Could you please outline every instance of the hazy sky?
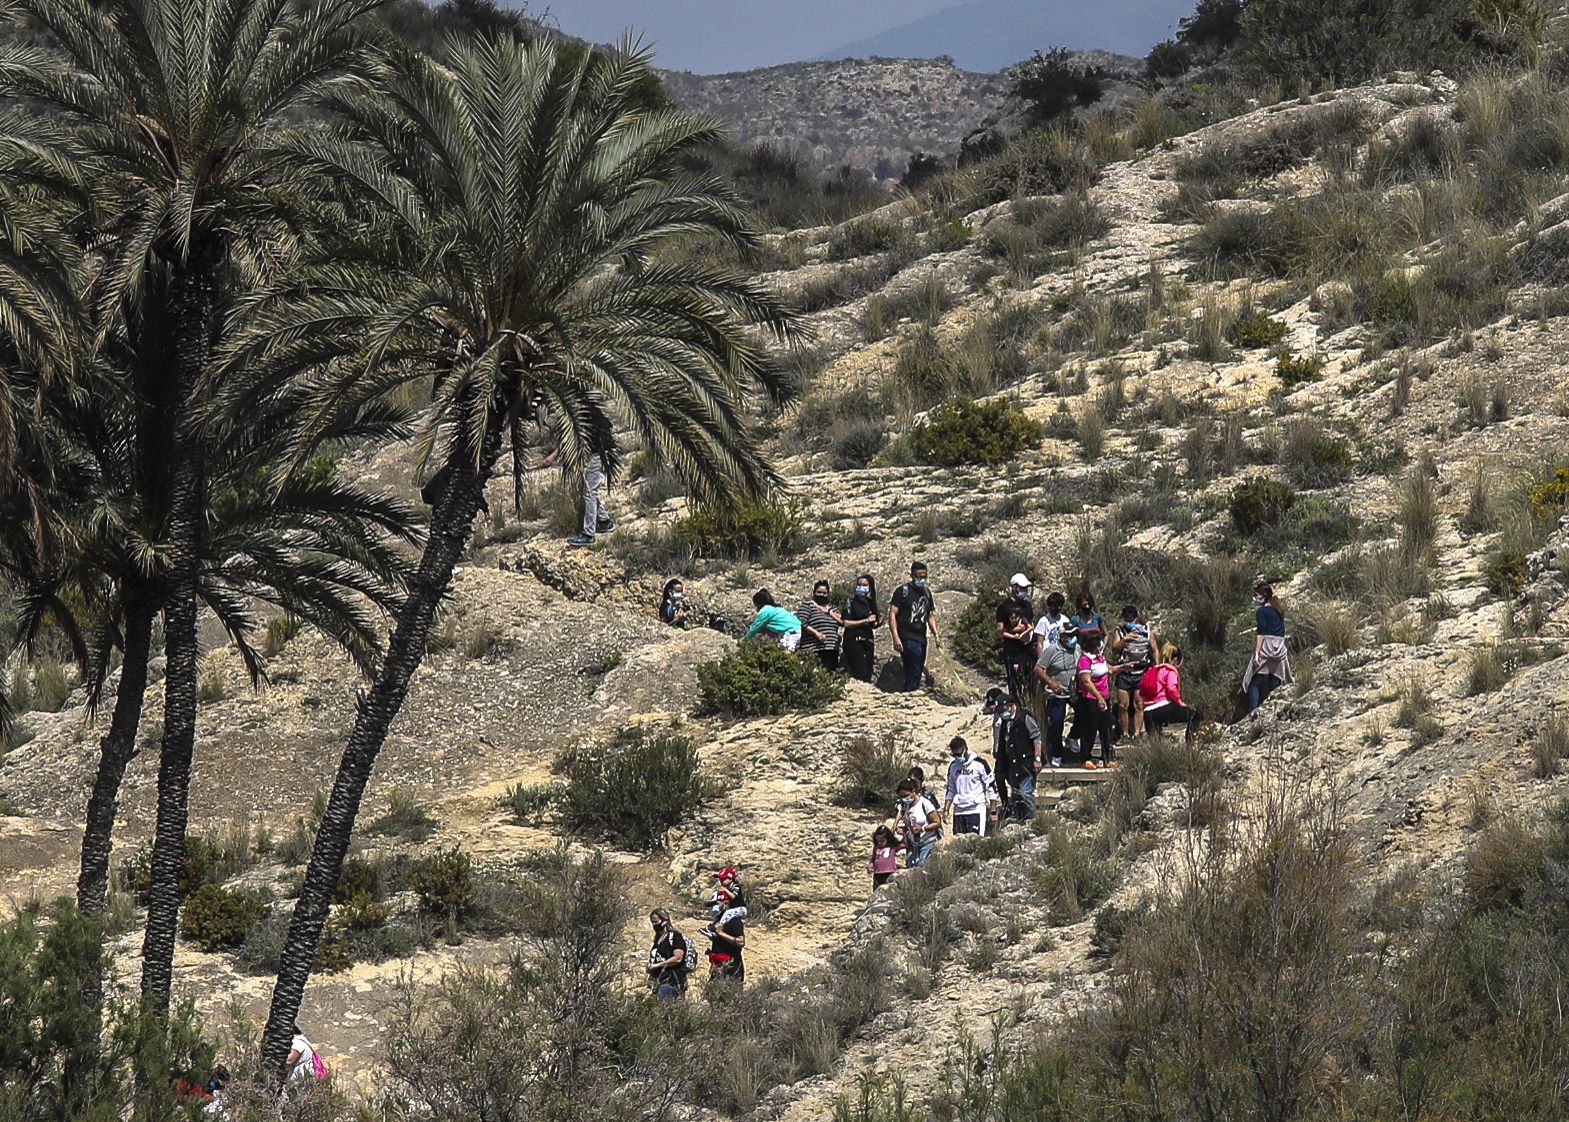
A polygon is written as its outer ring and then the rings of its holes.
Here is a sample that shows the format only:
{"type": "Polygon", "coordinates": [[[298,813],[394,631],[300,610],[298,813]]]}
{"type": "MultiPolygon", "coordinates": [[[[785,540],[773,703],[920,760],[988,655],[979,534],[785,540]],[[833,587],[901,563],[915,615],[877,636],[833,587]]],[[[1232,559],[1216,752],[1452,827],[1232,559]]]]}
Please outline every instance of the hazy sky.
{"type": "MultiPolygon", "coordinates": [[[[549,17],[566,33],[602,42],[614,42],[627,27],[639,31],[657,48],[656,64],[664,68],[713,73],[809,59],[959,5],[960,0],[550,0],[549,17]]],[[[1142,0],[1139,6],[1147,10],[1136,39],[1149,38],[1147,46],[1169,32],[1153,33],[1144,28],[1167,27],[1192,9],[1194,0],[1142,0]]],[[[1079,21],[1102,6],[1095,0],[1037,0],[1042,12],[1060,10],[1079,21]]],[[[546,0],[531,0],[527,10],[536,16],[547,10],[546,0]]],[[[1128,39],[1108,27],[1107,43],[1128,39]]],[[[1020,57],[1039,44],[1031,44],[1020,57]]]]}

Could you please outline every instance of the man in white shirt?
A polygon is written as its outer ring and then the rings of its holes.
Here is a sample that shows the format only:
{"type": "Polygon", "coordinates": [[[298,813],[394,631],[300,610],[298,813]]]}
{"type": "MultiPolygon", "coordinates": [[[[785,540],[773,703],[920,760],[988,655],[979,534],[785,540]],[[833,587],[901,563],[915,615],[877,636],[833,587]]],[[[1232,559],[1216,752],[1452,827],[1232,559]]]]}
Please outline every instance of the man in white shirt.
{"type": "Polygon", "coordinates": [[[1033,629],[1035,653],[1037,660],[1051,648],[1057,645],[1060,633],[1069,622],[1069,618],[1063,611],[1066,601],[1062,592],[1051,592],[1046,601],[1046,610],[1036,621],[1033,629]]]}
{"type": "Polygon", "coordinates": [[[944,816],[951,822],[954,834],[973,833],[985,835],[989,808],[995,810],[999,798],[991,768],[985,760],[972,752],[964,738],[955,736],[949,745],[952,761],[949,768],[945,798],[944,816]]]}

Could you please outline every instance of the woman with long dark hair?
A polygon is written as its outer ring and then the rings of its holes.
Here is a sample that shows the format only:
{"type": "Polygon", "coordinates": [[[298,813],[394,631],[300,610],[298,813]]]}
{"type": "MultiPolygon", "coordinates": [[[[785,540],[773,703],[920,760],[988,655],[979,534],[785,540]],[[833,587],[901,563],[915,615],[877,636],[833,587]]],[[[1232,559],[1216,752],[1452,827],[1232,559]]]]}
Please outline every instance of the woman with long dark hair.
{"type": "Polygon", "coordinates": [[[875,634],[882,617],[878,606],[875,581],[870,574],[857,577],[852,595],[846,600],[841,613],[842,633],[842,662],[851,677],[867,682],[872,681],[875,670],[875,634]]]}
{"type": "Polygon", "coordinates": [[[659,618],[666,624],[679,629],[685,629],[687,625],[687,611],[684,600],[684,584],[680,578],[672,578],[664,584],[659,611],[659,618]]]}

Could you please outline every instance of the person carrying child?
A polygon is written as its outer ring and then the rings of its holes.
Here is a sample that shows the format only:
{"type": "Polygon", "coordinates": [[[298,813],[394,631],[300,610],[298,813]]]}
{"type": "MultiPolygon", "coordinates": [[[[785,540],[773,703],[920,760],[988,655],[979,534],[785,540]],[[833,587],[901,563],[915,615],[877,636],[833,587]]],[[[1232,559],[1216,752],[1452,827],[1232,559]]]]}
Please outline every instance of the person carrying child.
{"type": "Polygon", "coordinates": [[[874,831],[872,838],[873,849],[871,858],[868,862],[868,871],[872,874],[874,890],[889,882],[894,876],[897,869],[897,854],[905,847],[896,838],[893,831],[886,825],[880,825],[874,831]]]}

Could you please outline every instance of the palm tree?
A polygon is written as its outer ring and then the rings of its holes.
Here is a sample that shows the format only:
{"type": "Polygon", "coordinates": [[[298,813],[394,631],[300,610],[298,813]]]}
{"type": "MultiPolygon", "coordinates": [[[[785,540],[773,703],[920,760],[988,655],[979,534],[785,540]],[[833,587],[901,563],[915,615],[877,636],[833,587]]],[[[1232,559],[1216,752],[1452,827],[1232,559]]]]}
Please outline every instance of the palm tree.
{"type": "Polygon", "coordinates": [[[355,257],[342,249],[303,277],[288,306],[261,305],[255,330],[269,354],[260,387],[306,368],[325,408],[344,399],[375,399],[403,381],[435,377],[424,447],[437,449],[447,484],[434,506],[428,540],[373,685],[361,699],[295,908],[266,1028],[263,1063],[281,1077],[294,1019],[308,980],[365,786],[425,649],[429,629],[504,449],[523,467],[519,429],[542,400],[569,470],[582,464],[590,431],[603,428],[613,408],[705,496],[765,492],[778,481],[748,426],[744,395],[755,386],[780,399],[787,391],[756,329],[788,341],[799,336],[792,319],[765,289],[737,275],[652,260],[672,235],[695,233],[746,246],[752,241],[732,194],[714,178],[691,170],[693,152],[718,138],[718,125],[679,111],[635,109],[635,90],[648,71],[646,55],[629,48],[567,62],[551,43],[499,39],[451,49],[450,69],[392,47],[375,96],[335,98],[334,110],[348,124],[333,141],[313,140],[311,152],[360,195],[382,199],[384,210],[355,257]]]}
{"type": "Polygon", "coordinates": [[[47,123],[69,134],[68,158],[55,162],[78,169],[103,192],[105,209],[93,250],[104,259],[91,296],[103,328],[155,278],[167,288],[170,334],[167,522],[160,536],[168,550],[162,585],[166,671],[150,908],[143,949],[142,995],[155,1014],[167,1014],[188,808],[188,785],[195,733],[198,593],[211,447],[198,407],[225,294],[285,254],[311,222],[307,168],[286,142],[300,110],[355,73],[363,58],[358,20],[376,0],[322,0],[306,7],[287,0],[17,0],[11,11],[35,22],[47,35],[45,48],[15,42],[0,49],[0,97],[11,112],[0,118],[0,152],[34,145],[47,123]]]}

